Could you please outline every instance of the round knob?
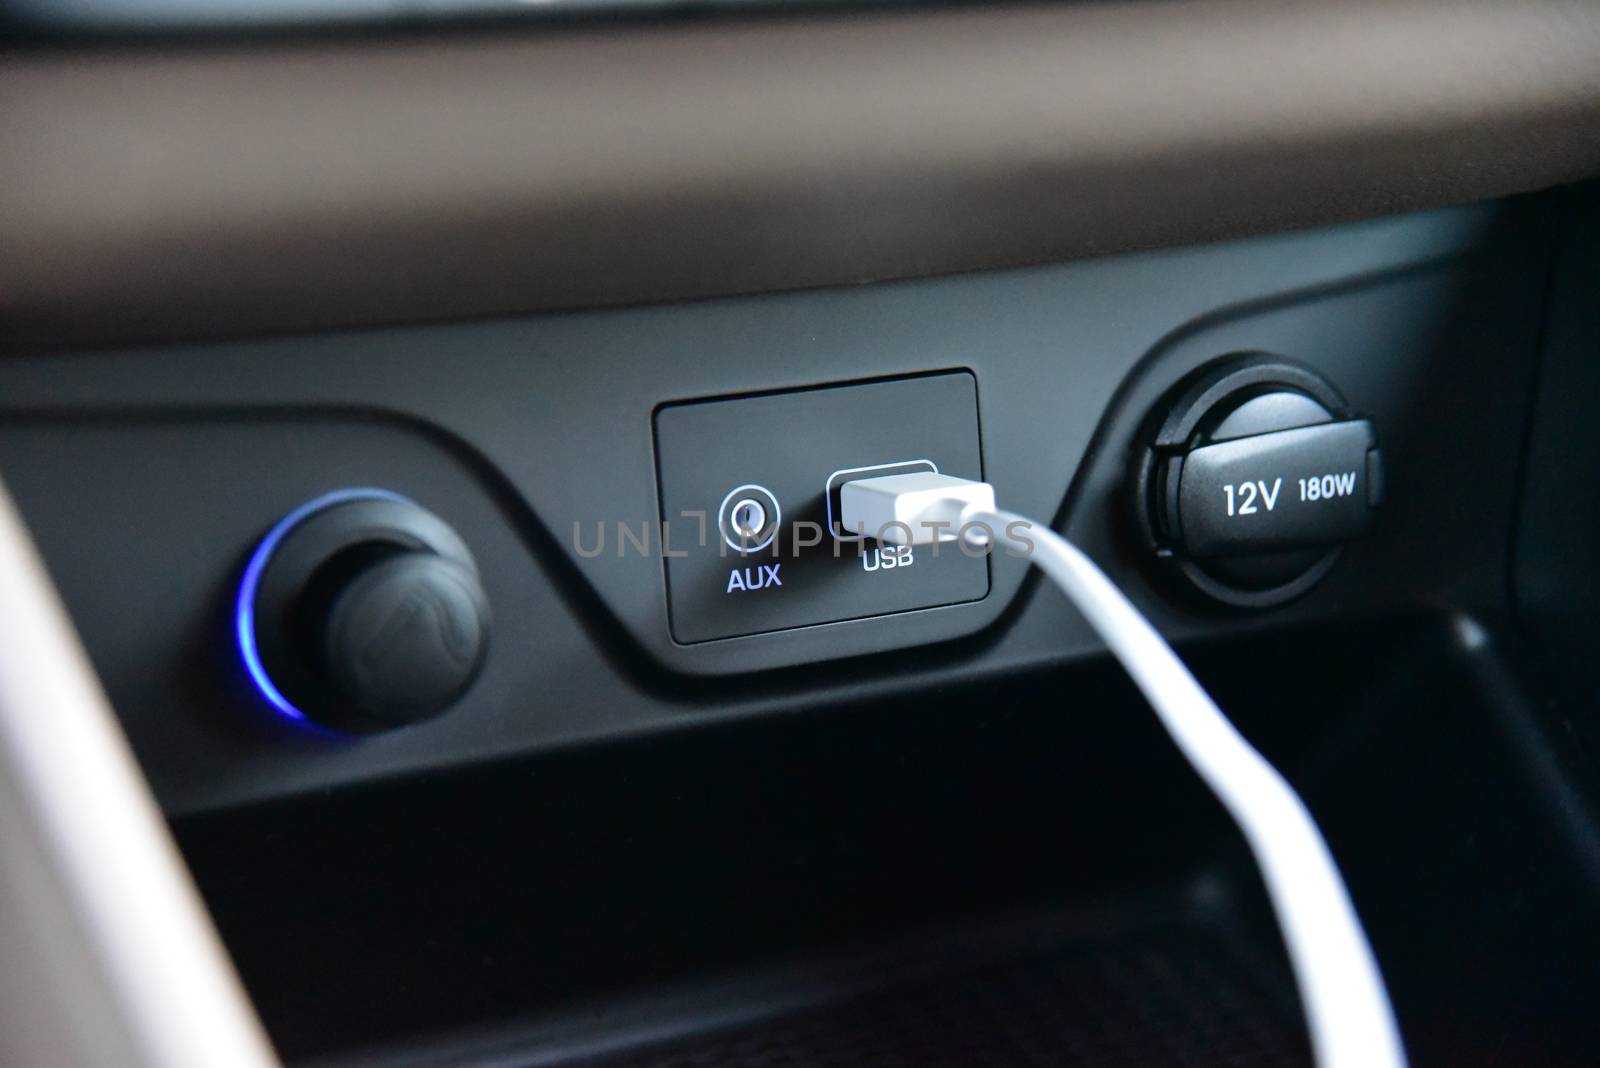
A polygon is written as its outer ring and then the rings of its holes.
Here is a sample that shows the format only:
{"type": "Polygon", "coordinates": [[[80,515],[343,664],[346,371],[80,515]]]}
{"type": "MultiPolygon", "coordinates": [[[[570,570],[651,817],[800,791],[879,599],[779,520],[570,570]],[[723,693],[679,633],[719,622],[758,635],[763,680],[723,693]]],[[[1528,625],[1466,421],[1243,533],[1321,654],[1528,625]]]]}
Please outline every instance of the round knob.
{"type": "Polygon", "coordinates": [[[463,542],[444,522],[411,501],[383,491],[354,489],[316,499],[282,519],[263,541],[247,567],[239,599],[239,645],[248,671],[267,700],[283,714],[351,729],[369,729],[409,723],[444,711],[464,694],[481,670],[489,634],[489,612],[475,564],[463,542]]]}

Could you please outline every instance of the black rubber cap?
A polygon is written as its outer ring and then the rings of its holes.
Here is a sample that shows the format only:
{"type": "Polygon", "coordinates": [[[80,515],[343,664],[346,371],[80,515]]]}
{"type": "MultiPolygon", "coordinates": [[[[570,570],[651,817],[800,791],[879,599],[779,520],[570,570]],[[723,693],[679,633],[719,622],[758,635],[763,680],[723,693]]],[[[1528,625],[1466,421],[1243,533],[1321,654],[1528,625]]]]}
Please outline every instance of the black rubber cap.
{"type": "Polygon", "coordinates": [[[348,702],[363,713],[386,722],[409,722],[435,714],[453,703],[473,681],[482,663],[488,636],[487,604],[475,575],[459,563],[430,553],[401,552],[373,563],[349,579],[334,598],[324,625],[321,650],[328,677],[348,702]]]}
{"type": "Polygon", "coordinates": [[[413,502],[382,490],[351,490],[332,493],[279,536],[263,566],[253,596],[252,614],[261,667],[283,698],[302,717],[337,729],[358,732],[395,727],[442,713],[462,698],[483,666],[491,636],[490,611],[475,562],[465,543],[442,519],[413,502]]]}
{"type": "Polygon", "coordinates": [[[1237,608],[1260,609],[1282,604],[1306,592],[1330,570],[1344,542],[1366,533],[1382,472],[1371,422],[1351,414],[1337,390],[1312,370],[1279,357],[1257,353],[1225,357],[1199,370],[1176,389],[1157,412],[1152,442],[1134,472],[1135,519],[1146,543],[1167,570],[1175,570],[1188,586],[1213,601],[1237,608]],[[1312,475],[1336,472],[1362,484],[1360,494],[1305,497],[1312,475]],[[1233,511],[1237,483],[1240,511],[1233,511]]]}

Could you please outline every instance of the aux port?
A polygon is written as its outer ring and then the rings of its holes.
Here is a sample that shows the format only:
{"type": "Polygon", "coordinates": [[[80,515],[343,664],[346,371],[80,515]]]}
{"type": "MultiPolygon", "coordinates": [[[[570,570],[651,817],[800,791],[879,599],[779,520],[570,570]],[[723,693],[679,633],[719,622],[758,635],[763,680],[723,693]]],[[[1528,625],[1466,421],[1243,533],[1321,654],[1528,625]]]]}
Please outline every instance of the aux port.
{"type": "Polygon", "coordinates": [[[723,499],[718,510],[718,529],[725,544],[740,554],[750,554],[767,548],[775,538],[781,518],[781,509],[774,494],[763,486],[756,484],[744,484],[733,489],[723,499]]]}

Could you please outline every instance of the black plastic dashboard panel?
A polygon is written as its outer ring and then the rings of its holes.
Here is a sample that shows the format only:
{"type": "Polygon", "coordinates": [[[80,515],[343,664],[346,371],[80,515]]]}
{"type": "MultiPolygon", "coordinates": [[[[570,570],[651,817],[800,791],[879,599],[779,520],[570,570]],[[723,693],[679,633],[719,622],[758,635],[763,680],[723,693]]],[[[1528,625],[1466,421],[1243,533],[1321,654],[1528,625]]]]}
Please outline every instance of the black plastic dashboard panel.
{"type": "MultiPolygon", "coordinates": [[[[632,542],[620,528],[613,533],[612,553],[653,545],[663,559],[673,638],[685,644],[979,601],[989,593],[987,555],[950,546],[888,549],[838,531],[836,486],[842,478],[920,469],[981,480],[977,386],[972,373],[955,372],[668,406],[655,413],[656,450],[661,482],[661,537],[632,542]],[[744,538],[729,523],[729,510],[752,499],[767,519],[766,529],[744,538]]],[[[606,555],[605,524],[600,523],[584,552],[606,555]]]]}
{"type": "Polygon", "coordinates": [[[1505,611],[1504,553],[1515,500],[1516,449],[1527,411],[1556,204],[1535,198],[1212,246],[937,280],[685,305],[198,346],[15,356],[0,362],[0,466],[34,529],[163,803],[180,812],[538,749],[927,688],[1095,654],[1087,626],[1056,597],[1023,598],[1024,561],[993,557],[989,597],[964,604],[689,645],[673,641],[660,560],[648,554],[587,558],[574,550],[575,526],[619,519],[637,529],[659,516],[652,413],[673,402],[967,367],[976,383],[985,471],[1007,508],[1059,524],[1112,571],[1167,635],[1180,640],[1440,605],[1492,616],[1505,611]],[[1350,548],[1321,587],[1268,617],[1226,616],[1187,603],[1142,570],[1125,529],[1127,468],[1147,411],[1177,380],[1218,355],[1268,351],[1309,363],[1374,420],[1389,462],[1388,498],[1373,537],[1350,548]],[[383,486],[411,496],[455,525],[478,559],[498,630],[483,678],[458,708],[435,721],[355,742],[299,733],[255,701],[229,644],[228,610],[244,559],[266,528],[304,499],[352,484],[383,486]],[[843,659],[823,676],[811,666],[843,659]]]}
{"type": "Polygon", "coordinates": [[[752,293],[1027,264],[1302,227],[1534,190],[1600,172],[1600,7],[1587,0],[1367,0],[1121,0],[1117,2],[909,7],[889,12],[599,23],[436,35],[121,42],[96,48],[14,47],[0,57],[0,248],[0,338],[12,348],[258,334],[752,293]]]}

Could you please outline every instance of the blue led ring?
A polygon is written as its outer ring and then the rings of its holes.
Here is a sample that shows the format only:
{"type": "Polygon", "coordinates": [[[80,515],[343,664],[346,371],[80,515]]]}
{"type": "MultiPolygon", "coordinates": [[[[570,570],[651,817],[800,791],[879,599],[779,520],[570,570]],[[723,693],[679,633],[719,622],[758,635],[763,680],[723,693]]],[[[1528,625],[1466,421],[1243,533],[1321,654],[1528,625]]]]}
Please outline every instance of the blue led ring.
{"type": "Polygon", "coordinates": [[[351,488],[331,492],[304,503],[281,518],[265,535],[252,554],[243,572],[236,601],[235,616],[236,643],[249,677],[256,688],[276,711],[297,722],[306,723],[309,718],[280,691],[269,676],[261,660],[257,641],[255,617],[257,595],[262,576],[281,542],[296,527],[315,514],[337,505],[358,501],[375,500],[414,505],[410,499],[390,491],[373,488],[351,488]]]}

